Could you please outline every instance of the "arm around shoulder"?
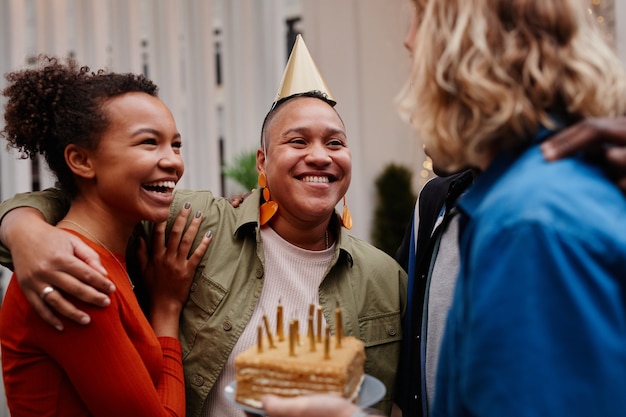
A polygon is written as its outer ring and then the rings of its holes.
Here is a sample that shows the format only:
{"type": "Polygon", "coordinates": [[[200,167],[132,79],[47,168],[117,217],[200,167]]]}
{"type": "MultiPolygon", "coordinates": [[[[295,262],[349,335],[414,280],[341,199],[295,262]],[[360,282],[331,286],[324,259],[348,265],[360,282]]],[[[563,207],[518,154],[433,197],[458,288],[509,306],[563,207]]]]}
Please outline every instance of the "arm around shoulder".
{"type": "Polygon", "coordinates": [[[0,250],[0,263],[13,269],[28,301],[44,320],[58,329],[62,329],[62,324],[54,315],[51,309],[82,324],[89,323],[89,317],[66,301],[60,290],[70,294],[83,301],[101,306],[108,305],[110,301],[106,295],[115,289],[112,284],[106,277],[106,272],[100,263],[99,256],[79,238],[63,231],[47,223],[49,221],[57,221],[62,217],[69,206],[69,200],[61,193],[55,190],[49,190],[42,192],[21,194],[5,202],[0,205],[0,215],[2,219],[0,226],[0,239],[4,245],[0,250]]]}
{"type": "Polygon", "coordinates": [[[4,220],[4,216],[9,212],[20,207],[31,207],[42,213],[47,222],[51,224],[56,224],[66,213],[69,208],[71,201],[69,197],[58,189],[51,188],[41,191],[15,194],[17,195],[0,203],[0,219],[4,220]]]}
{"type": "Polygon", "coordinates": [[[12,238],[12,231],[17,232],[14,236],[19,236],[19,234],[35,232],[30,227],[31,221],[37,222],[39,220],[47,222],[51,224],[55,224],[66,214],[71,200],[57,189],[48,189],[38,192],[20,193],[11,198],[0,203],[0,264],[13,269],[13,265],[9,250],[12,238]]]}

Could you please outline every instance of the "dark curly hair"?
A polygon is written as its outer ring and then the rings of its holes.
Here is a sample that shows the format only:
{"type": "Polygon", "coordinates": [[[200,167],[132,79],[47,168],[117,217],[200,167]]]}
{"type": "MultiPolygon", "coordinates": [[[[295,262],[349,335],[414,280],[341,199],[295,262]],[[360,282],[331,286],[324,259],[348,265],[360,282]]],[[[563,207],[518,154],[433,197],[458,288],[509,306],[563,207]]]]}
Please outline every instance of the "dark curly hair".
{"type": "Polygon", "coordinates": [[[37,60],[38,67],[34,69],[24,69],[7,74],[8,85],[2,92],[8,99],[5,109],[5,127],[0,135],[8,141],[8,148],[15,148],[22,152],[22,157],[34,159],[39,154],[43,154],[50,169],[58,178],[58,187],[74,196],[78,190],[72,173],[65,161],[64,150],[67,145],[75,144],[88,149],[95,149],[98,145],[101,135],[108,129],[110,122],[102,106],[107,99],[129,92],[141,92],[157,97],[158,86],[142,75],[109,73],[103,70],[92,72],[87,66],[79,67],[75,61],[70,59],[63,63],[55,57],[39,56],[37,60]]]}

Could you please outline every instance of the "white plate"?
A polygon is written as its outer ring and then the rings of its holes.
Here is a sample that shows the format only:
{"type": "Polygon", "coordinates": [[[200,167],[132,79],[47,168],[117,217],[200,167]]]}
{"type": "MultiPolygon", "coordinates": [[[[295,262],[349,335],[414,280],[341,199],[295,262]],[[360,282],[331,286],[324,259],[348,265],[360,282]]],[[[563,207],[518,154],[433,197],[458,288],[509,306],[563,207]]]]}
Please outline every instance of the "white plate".
{"type": "MultiPolygon", "coordinates": [[[[362,407],[368,407],[380,401],[384,396],[386,392],[386,389],[383,383],[375,377],[366,374],[363,381],[356,404],[362,407]]],[[[235,401],[235,397],[236,381],[232,381],[225,389],[225,396],[231,403],[247,412],[263,416],[265,415],[264,410],[249,406],[235,401]]]]}

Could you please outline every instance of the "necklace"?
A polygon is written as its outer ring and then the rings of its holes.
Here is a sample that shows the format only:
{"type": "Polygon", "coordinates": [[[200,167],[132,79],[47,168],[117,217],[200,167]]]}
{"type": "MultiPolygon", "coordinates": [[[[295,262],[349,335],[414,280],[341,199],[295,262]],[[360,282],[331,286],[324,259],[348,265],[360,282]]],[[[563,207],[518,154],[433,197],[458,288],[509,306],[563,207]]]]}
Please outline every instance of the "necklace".
{"type": "Polygon", "coordinates": [[[325,232],[325,249],[328,249],[329,247],[329,234],[327,229],[325,232]]]}
{"type": "Polygon", "coordinates": [[[126,267],[122,264],[114,253],[95,236],[88,230],[84,227],[73,221],[64,219],[58,222],[60,223],[65,222],[73,225],[77,227],[100,246],[105,249],[125,273],[130,283],[132,289],[134,290],[135,286],[128,273],[126,267]]]}

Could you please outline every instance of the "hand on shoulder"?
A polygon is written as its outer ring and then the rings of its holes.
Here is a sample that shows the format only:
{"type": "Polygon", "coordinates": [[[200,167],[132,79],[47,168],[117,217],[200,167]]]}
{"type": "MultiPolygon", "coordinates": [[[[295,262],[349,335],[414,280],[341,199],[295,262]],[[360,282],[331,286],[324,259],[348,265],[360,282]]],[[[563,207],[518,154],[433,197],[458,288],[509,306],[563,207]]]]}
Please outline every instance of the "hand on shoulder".
{"type": "Polygon", "coordinates": [[[542,144],[541,149],[546,159],[550,161],[560,159],[581,151],[586,153],[606,167],[619,188],[626,193],[626,117],[618,118],[593,118],[585,119],[557,133],[542,144]]]}

